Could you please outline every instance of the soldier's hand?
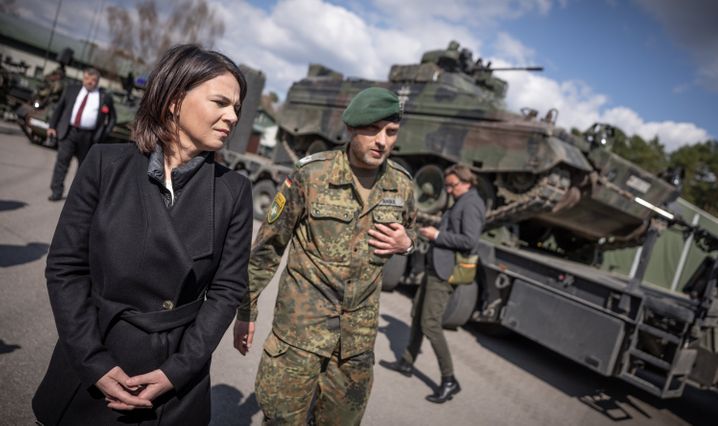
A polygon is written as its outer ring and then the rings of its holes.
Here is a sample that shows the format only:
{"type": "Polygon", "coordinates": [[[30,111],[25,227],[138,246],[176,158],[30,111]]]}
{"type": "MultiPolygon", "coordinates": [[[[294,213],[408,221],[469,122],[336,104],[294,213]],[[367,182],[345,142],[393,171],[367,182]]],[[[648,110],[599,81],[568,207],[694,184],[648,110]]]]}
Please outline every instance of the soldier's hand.
{"type": "Polygon", "coordinates": [[[234,346],[242,355],[246,355],[252,345],[255,328],[255,323],[246,321],[236,320],[234,326],[234,346]]]}
{"type": "Polygon", "coordinates": [[[119,410],[131,410],[141,408],[151,408],[152,404],[150,400],[136,395],[141,389],[141,387],[128,386],[126,382],[129,378],[125,372],[119,366],[115,366],[97,381],[95,385],[105,396],[108,408],[119,410]]]}
{"type": "Polygon", "coordinates": [[[398,223],[392,223],[387,226],[383,224],[375,224],[375,229],[371,229],[367,232],[373,238],[368,241],[369,245],[375,248],[374,253],[379,256],[387,256],[398,253],[405,253],[411,246],[412,242],[406,232],[404,226],[398,223]]]}
{"type": "Polygon", "coordinates": [[[57,135],[56,129],[52,128],[48,128],[46,132],[48,138],[55,138],[57,135]]]}

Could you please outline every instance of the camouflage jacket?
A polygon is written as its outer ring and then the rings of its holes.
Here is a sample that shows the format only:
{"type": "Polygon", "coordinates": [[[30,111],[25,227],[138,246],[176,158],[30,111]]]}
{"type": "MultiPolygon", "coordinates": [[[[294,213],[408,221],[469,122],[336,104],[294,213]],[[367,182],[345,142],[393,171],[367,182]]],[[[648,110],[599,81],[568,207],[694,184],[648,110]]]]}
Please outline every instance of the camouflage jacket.
{"type": "Polygon", "coordinates": [[[273,326],[274,333],[288,344],[329,358],[340,342],[341,358],[350,357],[373,349],[377,331],[383,265],[388,258],[374,255],[368,232],[376,223],[402,223],[412,241],[416,241],[414,227],[416,212],[411,176],[391,160],[383,165],[368,198],[368,209],[364,207],[354,186],[352,174],[345,151],[326,151],[299,160],[297,169],[281,186],[253,245],[249,266],[250,284],[250,297],[238,310],[238,319],[255,321],[257,314],[256,299],[274,275],[286,246],[290,246],[287,265],[280,279],[273,326]]]}

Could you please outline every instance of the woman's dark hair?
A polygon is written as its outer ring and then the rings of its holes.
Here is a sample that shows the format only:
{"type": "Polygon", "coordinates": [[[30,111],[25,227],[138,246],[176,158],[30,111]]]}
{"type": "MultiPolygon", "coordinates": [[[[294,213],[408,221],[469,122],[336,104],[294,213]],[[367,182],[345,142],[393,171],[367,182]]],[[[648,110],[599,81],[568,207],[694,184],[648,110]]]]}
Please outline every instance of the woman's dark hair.
{"type": "Polygon", "coordinates": [[[462,164],[455,164],[447,168],[444,172],[445,177],[452,174],[454,175],[462,182],[471,184],[471,186],[476,186],[477,182],[477,179],[470,168],[466,165],[462,164]]]}
{"type": "Polygon", "coordinates": [[[240,108],[237,112],[238,119],[241,112],[241,105],[247,93],[247,83],[244,75],[237,65],[225,55],[218,52],[204,49],[197,45],[185,44],[172,47],[161,57],[149,76],[147,85],[136,115],[132,136],[140,151],[144,153],[152,152],[158,142],[161,146],[175,139],[178,126],[178,114],[172,114],[170,108],[173,103],[177,106],[175,111],[179,111],[182,102],[187,92],[205,82],[228,72],[236,78],[240,87],[240,108]]]}

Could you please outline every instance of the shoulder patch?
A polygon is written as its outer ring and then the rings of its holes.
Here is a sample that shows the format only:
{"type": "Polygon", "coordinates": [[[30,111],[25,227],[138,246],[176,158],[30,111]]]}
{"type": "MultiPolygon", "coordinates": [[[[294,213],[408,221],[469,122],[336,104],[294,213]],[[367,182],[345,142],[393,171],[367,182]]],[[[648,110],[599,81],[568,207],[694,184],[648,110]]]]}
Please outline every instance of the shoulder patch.
{"type": "Polygon", "coordinates": [[[391,167],[399,171],[405,175],[411,180],[413,180],[412,174],[397,162],[390,159],[389,158],[388,162],[391,167]]]}
{"type": "Polygon", "coordinates": [[[342,151],[332,150],[328,151],[324,151],[320,152],[304,157],[296,162],[295,167],[300,168],[312,162],[332,159],[337,153],[342,151]]]}
{"type": "Polygon", "coordinates": [[[286,204],[286,198],[281,192],[277,192],[273,201],[267,213],[267,223],[271,224],[279,218],[283,211],[286,204]]]}

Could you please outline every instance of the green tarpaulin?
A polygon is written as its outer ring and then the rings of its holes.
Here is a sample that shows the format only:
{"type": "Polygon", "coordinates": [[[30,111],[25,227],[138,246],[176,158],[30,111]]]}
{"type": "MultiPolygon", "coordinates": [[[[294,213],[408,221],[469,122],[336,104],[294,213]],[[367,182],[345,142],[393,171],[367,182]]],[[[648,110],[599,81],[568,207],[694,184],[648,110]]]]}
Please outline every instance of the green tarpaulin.
{"type": "MultiPolygon", "coordinates": [[[[661,233],[655,245],[645,276],[644,281],[663,288],[680,291],[705,257],[709,255],[699,249],[694,241],[686,240],[680,232],[668,228],[661,233]],[[682,257],[685,257],[684,266],[677,276],[682,257]]],[[[686,222],[699,225],[718,236],[718,219],[686,201],[680,198],[670,207],[682,216],[686,222]]],[[[605,252],[600,268],[630,276],[639,248],[630,248],[605,252]]]]}

